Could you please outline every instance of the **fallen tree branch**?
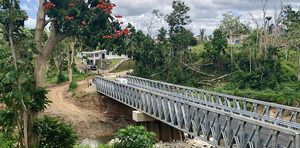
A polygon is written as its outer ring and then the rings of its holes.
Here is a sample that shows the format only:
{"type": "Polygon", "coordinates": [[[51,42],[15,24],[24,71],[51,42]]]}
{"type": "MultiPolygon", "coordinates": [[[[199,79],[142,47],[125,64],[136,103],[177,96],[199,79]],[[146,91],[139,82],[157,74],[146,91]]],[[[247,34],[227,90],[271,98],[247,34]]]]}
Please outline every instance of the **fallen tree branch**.
{"type": "Polygon", "coordinates": [[[199,84],[212,86],[212,84],[211,84],[207,82],[208,83],[202,82],[196,82],[199,84]]]}
{"type": "Polygon", "coordinates": [[[159,75],[165,72],[166,70],[165,68],[164,70],[158,73],[155,73],[150,76],[151,77],[155,77],[153,76],[159,75]]]}
{"type": "MultiPolygon", "coordinates": [[[[189,65],[178,59],[178,60],[179,62],[193,71],[198,73],[204,75],[212,77],[216,76],[214,75],[208,74],[197,70],[189,66],[189,65]]],[[[175,56],[172,56],[176,59],[177,59],[175,56]]]]}
{"type": "Polygon", "coordinates": [[[222,79],[228,76],[229,75],[231,74],[229,73],[230,74],[226,74],[224,75],[210,80],[203,80],[199,82],[197,82],[201,84],[200,82],[213,82],[217,80],[222,79]]]}

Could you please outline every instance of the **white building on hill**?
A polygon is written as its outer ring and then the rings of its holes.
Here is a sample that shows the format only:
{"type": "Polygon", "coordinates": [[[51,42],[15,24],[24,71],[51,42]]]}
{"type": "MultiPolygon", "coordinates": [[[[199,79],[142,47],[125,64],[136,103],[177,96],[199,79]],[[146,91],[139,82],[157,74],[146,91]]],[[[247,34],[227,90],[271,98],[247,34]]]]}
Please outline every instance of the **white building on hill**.
{"type": "Polygon", "coordinates": [[[101,59],[113,59],[124,58],[128,58],[128,56],[126,55],[118,55],[113,52],[104,50],[98,50],[100,51],[86,52],[77,53],[76,57],[82,58],[84,59],[83,60],[82,62],[87,65],[90,66],[95,65],[96,63],[101,61],[101,59]],[[87,57],[85,58],[82,57],[87,57]]]}

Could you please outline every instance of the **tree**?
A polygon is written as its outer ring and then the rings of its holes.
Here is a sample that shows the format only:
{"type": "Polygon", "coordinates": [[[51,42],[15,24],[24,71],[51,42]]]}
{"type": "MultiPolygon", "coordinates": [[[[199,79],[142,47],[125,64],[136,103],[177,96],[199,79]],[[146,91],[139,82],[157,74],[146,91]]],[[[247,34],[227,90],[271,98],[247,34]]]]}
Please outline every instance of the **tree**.
{"type": "Polygon", "coordinates": [[[69,42],[69,46],[71,50],[71,55],[70,52],[69,47],[67,51],[68,63],[68,65],[69,79],[70,84],[73,80],[72,77],[73,79],[73,74],[72,70],[75,65],[74,63],[75,49],[77,45],[77,39],[75,38],[70,39],[74,41],[69,42]]]}
{"type": "MultiPolygon", "coordinates": [[[[16,32],[16,27],[18,30],[18,27],[23,26],[24,21],[25,20],[19,17],[26,14],[25,13],[25,12],[21,10],[17,1],[10,0],[8,1],[0,1],[4,4],[0,7],[2,7],[2,10],[0,14],[1,18],[4,17],[4,19],[1,19],[0,25],[3,30],[8,38],[12,56],[14,68],[14,73],[19,73],[17,62],[16,52],[14,43],[13,34],[15,30],[16,32]],[[15,12],[14,14],[12,13],[15,12]]],[[[24,102],[24,99],[22,95],[20,97],[16,97],[19,99],[18,102],[20,104],[21,110],[23,114],[22,116],[23,118],[23,124],[24,144],[25,148],[28,148],[28,133],[27,135],[28,129],[28,119],[27,121],[28,113],[28,109],[24,102]]],[[[21,82],[20,78],[16,80],[17,82],[17,89],[14,90],[9,93],[22,93],[21,82]]]]}
{"type": "MultiPolygon", "coordinates": [[[[37,21],[35,31],[35,35],[36,49],[40,52],[35,54],[35,58],[34,62],[36,82],[37,87],[44,87],[45,74],[44,76],[46,62],[50,55],[52,51],[54,46],[65,38],[71,36],[76,36],[84,40],[87,45],[95,47],[98,46],[99,42],[102,43],[106,40],[102,37],[108,34],[113,35],[115,31],[117,31],[121,29],[118,21],[115,20],[113,16],[111,16],[111,11],[115,5],[111,4],[107,1],[100,1],[94,0],[86,1],[80,0],[64,1],[52,0],[48,1],[44,0],[40,0],[37,16],[37,21]],[[48,39],[43,43],[42,38],[45,27],[50,23],[50,34],[48,39]],[[46,21],[46,14],[50,18],[46,21]]],[[[119,40],[117,39],[111,39],[114,40],[119,40]]]]}
{"type": "MultiPolygon", "coordinates": [[[[284,21],[284,25],[286,25],[285,35],[286,35],[288,41],[287,44],[293,48],[297,49],[299,53],[300,53],[300,21],[299,23],[300,17],[300,10],[296,11],[292,10],[292,8],[290,5],[286,5],[284,9],[284,14],[283,14],[285,17],[284,21]]],[[[300,81],[300,54],[299,55],[299,63],[298,72],[298,76],[297,80],[300,81]]]]}
{"type": "Polygon", "coordinates": [[[221,25],[220,23],[219,29],[224,33],[229,34],[230,30],[233,34],[249,34],[251,30],[249,24],[245,24],[240,21],[240,16],[236,16],[232,11],[228,11],[230,12],[223,13],[223,19],[221,21],[221,25]]]}
{"type": "Polygon", "coordinates": [[[200,39],[200,44],[202,44],[204,40],[204,37],[206,30],[205,28],[200,28],[200,35],[199,33],[200,39]]]}
{"type": "MultiPolygon", "coordinates": [[[[74,36],[84,41],[87,46],[95,47],[102,43],[102,46],[109,39],[110,44],[117,43],[123,41],[121,37],[130,32],[121,30],[120,24],[111,14],[111,10],[117,5],[112,4],[108,1],[88,0],[90,1],[78,0],[65,1],[59,0],[40,0],[37,14],[37,18],[35,30],[35,47],[37,51],[34,56],[34,73],[36,85],[37,88],[44,87],[46,63],[53,50],[54,46],[61,41],[67,37],[74,36]],[[46,27],[50,22],[50,34],[46,41],[43,41],[43,33],[46,27]],[[114,37],[115,31],[119,31],[119,33],[114,37]],[[45,18],[49,17],[49,19],[45,18]]],[[[32,136],[28,139],[30,144],[38,144],[38,136],[32,136]]],[[[37,114],[34,114],[30,120],[32,121],[36,118],[37,114]]],[[[122,16],[115,16],[116,18],[120,18],[122,16]]]]}
{"type": "Polygon", "coordinates": [[[184,28],[183,26],[190,24],[191,22],[190,16],[187,15],[187,14],[190,9],[189,7],[185,5],[185,3],[178,0],[174,0],[172,4],[173,11],[168,15],[166,15],[166,19],[165,19],[167,23],[168,23],[170,28],[169,33],[169,34],[173,34],[174,32],[178,32],[184,28]]]}
{"type": "Polygon", "coordinates": [[[205,43],[204,44],[204,48],[209,56],[213,63],[216,63],[220,61],[221,54],[225,55],[226,53],[225,49],[227,48],[228,44],[224,34],[223,33],[220,29],[216,29],[213,33],[213,37],[212,40],[205,43]]]}
{"type": "Polygon", "coordinates": [[[240,21],[240,16],[236,16],[232,11],[230,11],[221,15],[223,15],[223,18],[220,25],[219,29],[224,33],[229,35],[230,39],[230,50],[231,60],[233,63],[233,58],[232,43],[232,35],[235,34],[249,34],[251,29],[250,28],[249,24],[245,24],[240,21]]]}

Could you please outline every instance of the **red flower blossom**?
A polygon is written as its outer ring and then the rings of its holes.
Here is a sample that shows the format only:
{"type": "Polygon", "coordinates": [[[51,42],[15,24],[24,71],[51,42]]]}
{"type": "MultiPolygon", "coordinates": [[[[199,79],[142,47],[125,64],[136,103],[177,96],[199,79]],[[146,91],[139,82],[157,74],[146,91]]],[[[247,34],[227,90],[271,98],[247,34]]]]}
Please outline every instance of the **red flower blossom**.
{"type": "Polygon", "coordinates": [[[112,36],[108,35],[107,34],[107,38],[112,38],[112,36]]]}
{"type": "Polygon", "coordinates": [[[70,3],[69,6],[73,7],[75,5],[72,3],[70,3]]]}
{"type": "Polygon", "coordinates": [[[120,22],[120,24],[124,24],[124,22],[120,22]]]}
{"type": "Polygon", "coordinates": [[[99,3],[101,4],[96,5],[95,8],[102,8],[104,12],[105,11],[107,13],[112,13],[111,10],[114,9],[112,8],[116,6],[114,5],[112,5],[108,3],[104,2],[101,0],[99,0],[99,3]]]}
{"type": "Polygon", "coordinates": [[[67,17],[64,18],[70,20],[74,19],[74,17],[65,16],[67,17]]]}
{"type": "Polygon", "coordinates": [[[57,6],[50,2],[48,3],[44,6],[44,8],[45,10],[50,8],[53,7],[57,6]]]}
{"type": "Polygon", "coordinates": [[[101,37],[104,39],[108,37],[106,36],[101,37]]]}
{"type": "Polygon", "coordinates": [[[118,18],[122,18],[122,16],[118,15],[114,17],[118,18]]]}
{"type": "Polygon", "coordinates": [[[82,24],[85,25],[86,23],[86,21],[82,21],[82,24]]]}

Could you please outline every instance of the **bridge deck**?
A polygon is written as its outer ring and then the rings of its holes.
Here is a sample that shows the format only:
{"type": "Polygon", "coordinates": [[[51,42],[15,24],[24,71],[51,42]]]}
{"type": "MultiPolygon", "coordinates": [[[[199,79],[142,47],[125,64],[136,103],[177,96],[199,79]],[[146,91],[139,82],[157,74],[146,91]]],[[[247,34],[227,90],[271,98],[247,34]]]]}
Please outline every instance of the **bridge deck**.
{"type": "Polygon", "coordinates": [[[101,77],[97,77],[96,84],[99,92],[142,112],[158,120],[176,128],[184,132],[199,138],[217,146],[223,147],[231,147],[234,145],[238,147],[283,147],[300,148],[299,123],[297,123],[297,119],[299,112],[298,108],[290,108],[285,106],[274,104],[269,104],[265,102],[231,96],[214,93],[215,98],[211,92],[201,92],[198,90],[172,84],[155,81],[131,76],[126,76],[130,83],[124,84],[110,80],[105,79],[101,77]],[[287,110],[291,110],[293,115],[291,120],[287,121],[283,120],[280,109],[287,110]],[[278,107],[278,116],[275,118],[267,115],[271,107],[278,107]],[[254,111],[261,104],[270,107],[265,107],[265,111],[261,113],[254,111]],[[252,109],[248,110],[246,104],[252,103],[252,109]],[[199,94],[203,95],[200,99],[199,94]],[[238,105],[243,104],[242,108],[238,105]],[[206,99],[207,95],[209,99],[206,99]],[[241,104],[239,101],[243,101],[241,104]],[[233,106],[231,105],[233,101],[233,106]]]}

